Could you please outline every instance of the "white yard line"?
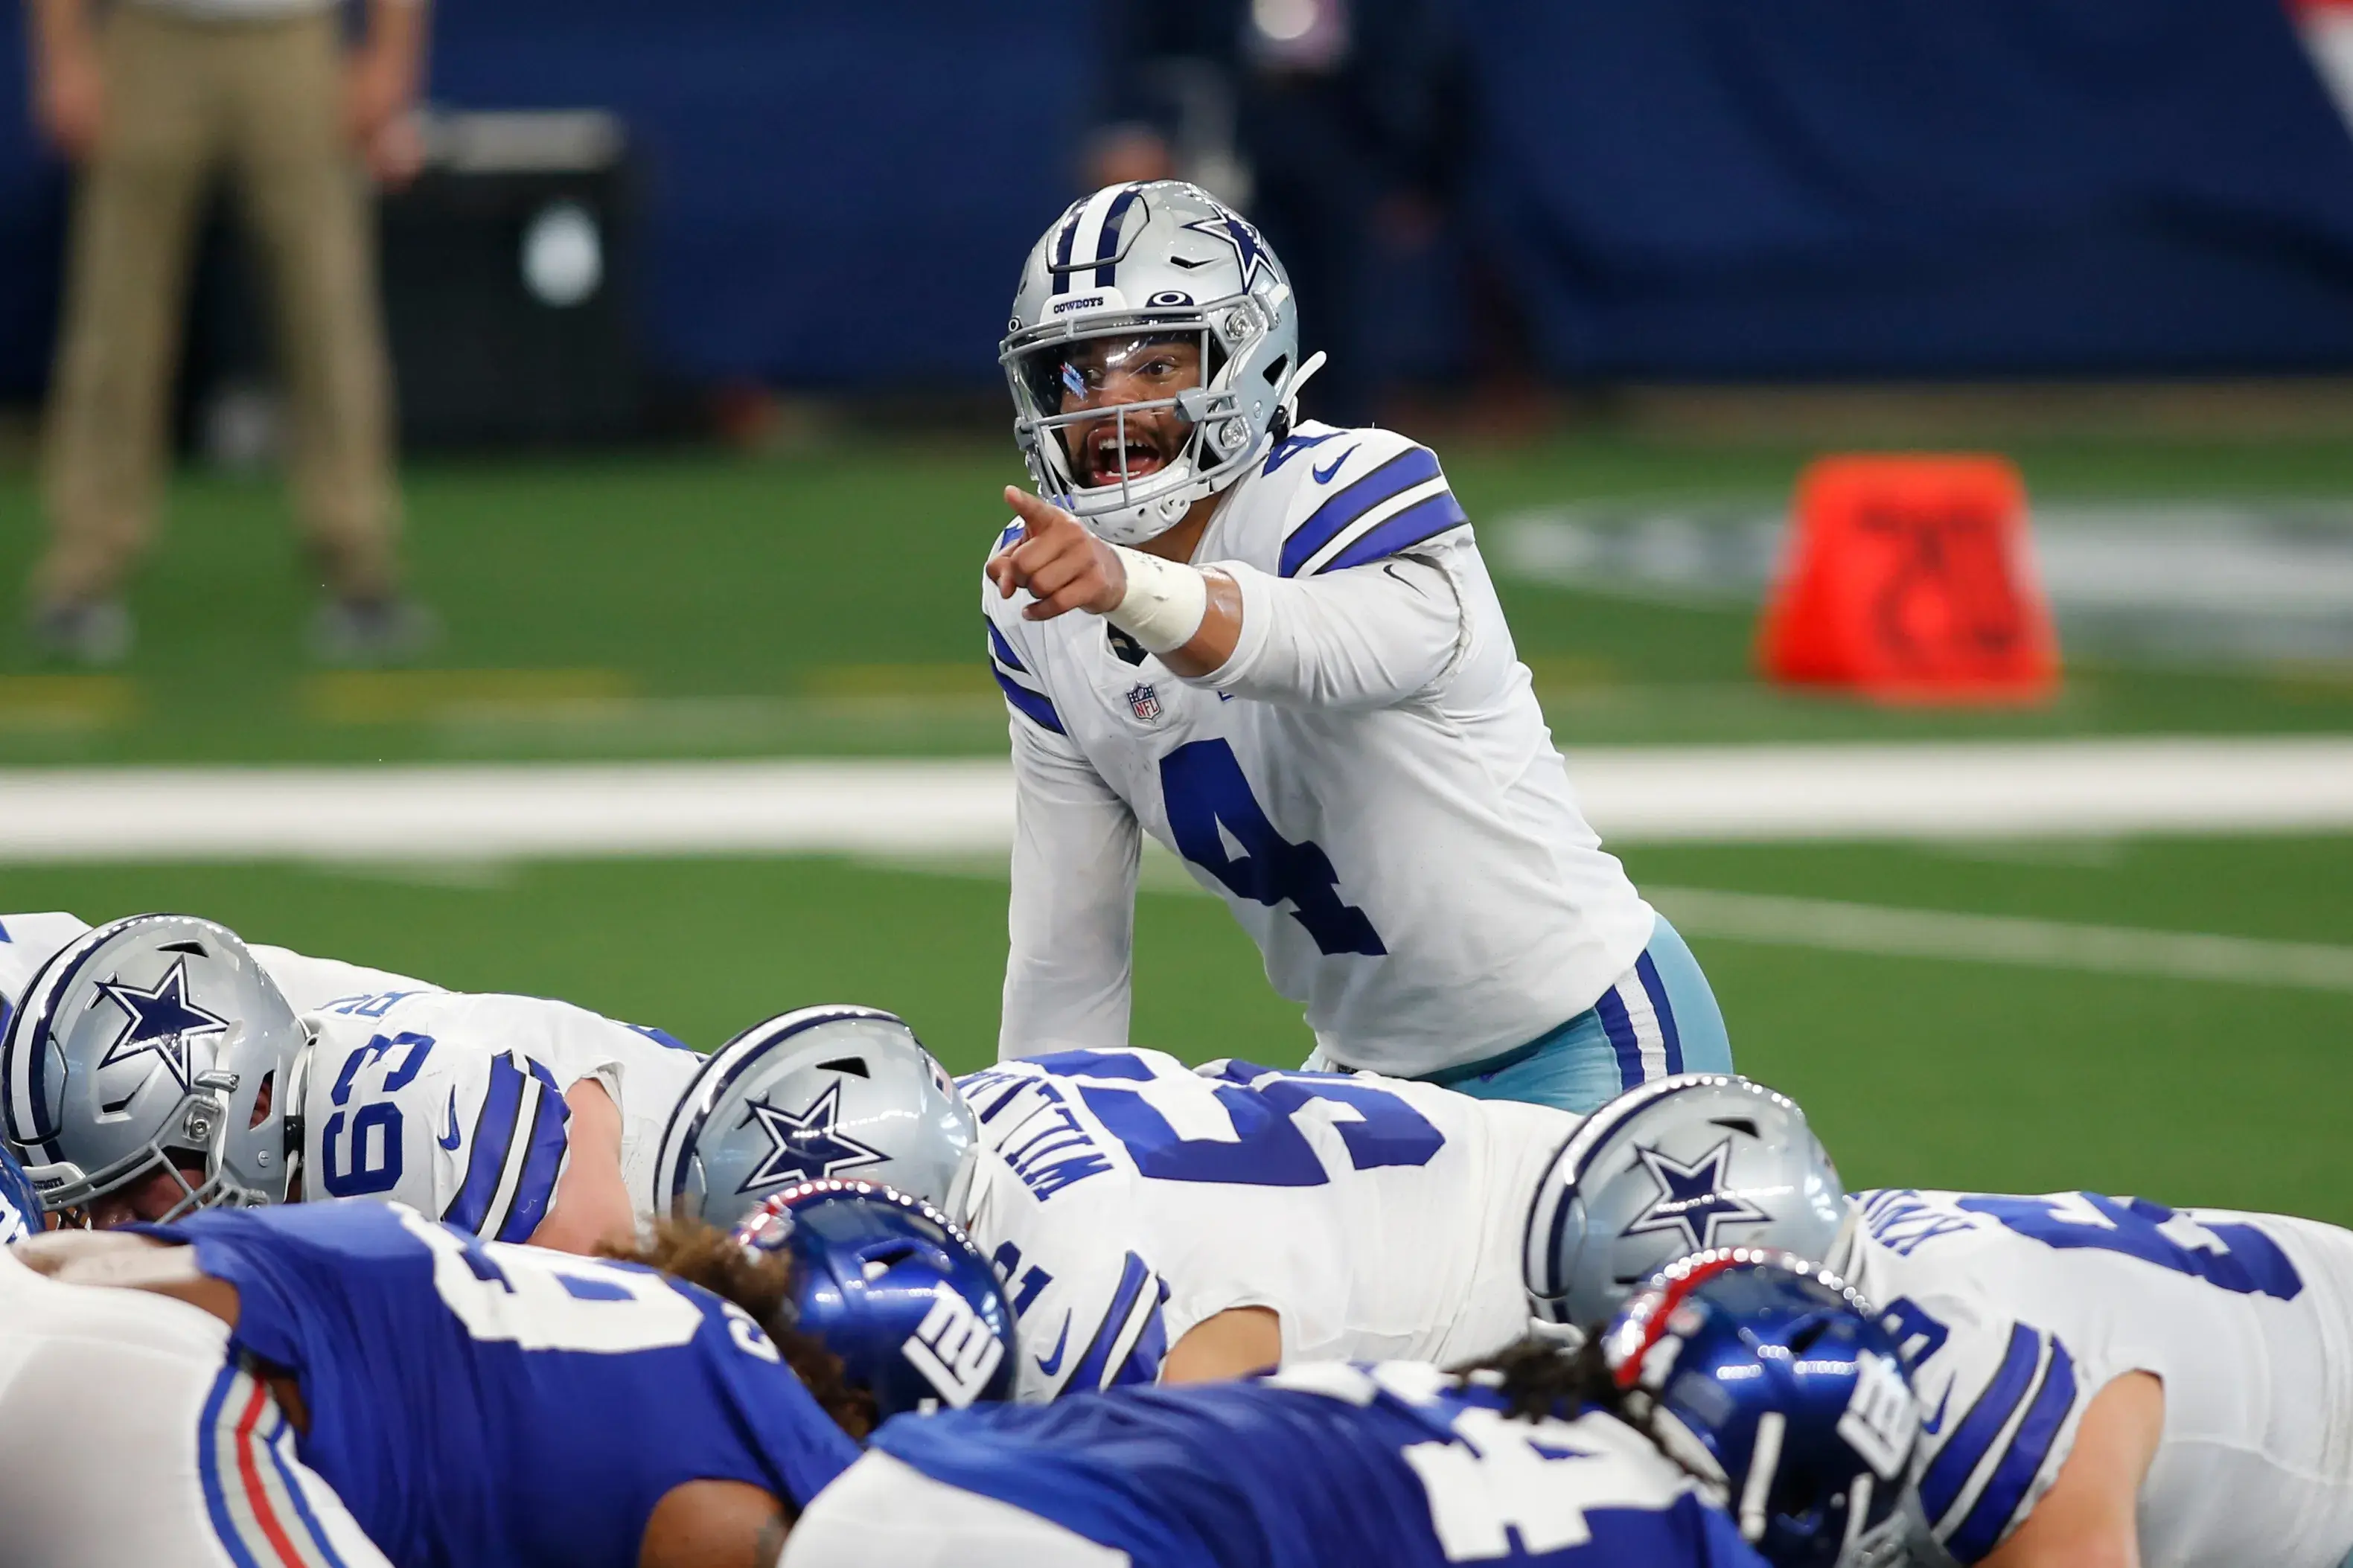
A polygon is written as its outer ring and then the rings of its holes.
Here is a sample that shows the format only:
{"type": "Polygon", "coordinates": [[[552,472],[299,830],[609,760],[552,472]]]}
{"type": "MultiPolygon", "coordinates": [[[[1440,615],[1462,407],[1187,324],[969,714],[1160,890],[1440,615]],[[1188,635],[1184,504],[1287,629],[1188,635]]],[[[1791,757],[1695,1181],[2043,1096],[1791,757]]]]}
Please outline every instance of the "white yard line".
{"type": "MultiPolygon", "coordinates": [[[[1002,852],[1014,828],[1009,770],[1001,761],[810,761],[0,771],[0,862],[304,859],[468,859],[750,853],[959,854],[1002,852]]],[[[1596,749],[1573,753],[1570,775],[1588,813],[1607,839],[1742,841],[2353,831],[2353,739],[2327,738],[1596,749]]]]}
{"type": "Polygon", "coordinates": [[[2353,993],[2353,947],[2084,924],[1701,889],[1651,888],[1645,893],[1686,936],[1861,953],[2305,988],[2353,993]]]}

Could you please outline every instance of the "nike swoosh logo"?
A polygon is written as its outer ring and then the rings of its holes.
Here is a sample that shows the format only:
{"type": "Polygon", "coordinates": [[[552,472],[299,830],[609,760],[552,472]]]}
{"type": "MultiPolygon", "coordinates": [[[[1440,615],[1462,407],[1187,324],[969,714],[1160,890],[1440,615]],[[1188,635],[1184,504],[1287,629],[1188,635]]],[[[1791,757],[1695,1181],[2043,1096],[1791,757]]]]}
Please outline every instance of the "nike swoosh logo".
{"type": "Polygon", "coordinates": [[[1050,1357],[1039,1356],[1035,1358],[1039,1371],[1050,1377],[1058,1373],[1064,1358],[1071,1316],[1071,1312],[1066,1312],[1058,1340],[1050,1357]]]}
{"type": "Polygon", "coordinates": [[[1353,447],[1325,466],[1311,466],[1315,482],[1320,485],[1328,484],[1340,468],[1353,454],[1356,447],[1353,447]]]}
{"type": "Polygon", "coordinates": [[[1952,1387],[1948,1383],[1941,1397],[1933,1419],[1924,1419],[1922,1423],[1923,1432],[1932,1436],[1937,1434],[1942,1426],[1952,1387]]]}
{"type": "Polygon", "coordinates": [[[462,1136],[459,1124],[456,1103],[456,1095],[454,1086],[450,1092],[448,1106],[448,1131],[436,1140],[444,1150],[454,1152],[459,1149],[462,1142],[462,1136]]]}

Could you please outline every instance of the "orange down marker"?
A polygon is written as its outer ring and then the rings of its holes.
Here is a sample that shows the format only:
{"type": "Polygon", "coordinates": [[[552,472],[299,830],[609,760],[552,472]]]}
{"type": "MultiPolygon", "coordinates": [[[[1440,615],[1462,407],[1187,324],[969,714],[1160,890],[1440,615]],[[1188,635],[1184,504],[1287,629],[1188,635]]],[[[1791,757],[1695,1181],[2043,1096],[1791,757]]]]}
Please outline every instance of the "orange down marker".
{"type": "Polygon", "coordinates": [[[2057,689],[2059,665],[2056,635],[2031,563],[2023,482],[2012,462],[1992,456],[1869,455],[1824,458],[1810,465],[1798,482],[1790,547],[1768,602],[1757,650],[1764,672],[1776,682],[1848,689],[1878,700],[1917,703],[2019,703],[2045,700],[2057,689]]]}

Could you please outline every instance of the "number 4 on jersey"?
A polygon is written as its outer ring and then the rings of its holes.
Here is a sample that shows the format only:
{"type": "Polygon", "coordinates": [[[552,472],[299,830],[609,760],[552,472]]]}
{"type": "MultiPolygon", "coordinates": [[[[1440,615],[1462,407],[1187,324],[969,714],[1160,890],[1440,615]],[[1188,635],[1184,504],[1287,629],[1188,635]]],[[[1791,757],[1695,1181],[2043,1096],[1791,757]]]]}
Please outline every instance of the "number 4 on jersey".
{"type": "Polygon", "coordinates": [[[1160,773],[1171,832],[1183,856],[1215,877],[1235,895],[1271,907],[1289,901],[1293,917],[1307,931],[1324,954],[1384,955],[1388,950],[1363,910],[1344,901],[1337,889],[1338,875],[1325,852],[1313,842],[1293,843],[1281,836],[1257,802],[1229,742],[1219,739],[1186,742],[1161,759],[1160,773]],[[1244,849],[1239,858],[1226,853],[1226,837],[1244,849]]]}

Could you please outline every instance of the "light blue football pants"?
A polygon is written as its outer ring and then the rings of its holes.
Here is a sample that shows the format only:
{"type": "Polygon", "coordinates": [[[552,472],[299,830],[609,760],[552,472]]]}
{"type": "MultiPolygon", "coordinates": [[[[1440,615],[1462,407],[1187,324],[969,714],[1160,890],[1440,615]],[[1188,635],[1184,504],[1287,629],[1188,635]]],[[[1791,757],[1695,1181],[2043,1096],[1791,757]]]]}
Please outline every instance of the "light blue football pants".
{"type": "Polygon", "coordinates": [[[1725,1021],[1706,978],[1683,938],[1662,914],[1651,941],[1634,966],[1590,1008],[1525,1045],[1494,1057],[1427,1075],[1423,1079],[1479,1098],[1525,1101],[1583,1114],[1650,1079],[1687,1071],[1731,1072],[1733,1061],[1725,1021]]]}

